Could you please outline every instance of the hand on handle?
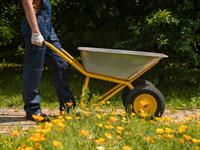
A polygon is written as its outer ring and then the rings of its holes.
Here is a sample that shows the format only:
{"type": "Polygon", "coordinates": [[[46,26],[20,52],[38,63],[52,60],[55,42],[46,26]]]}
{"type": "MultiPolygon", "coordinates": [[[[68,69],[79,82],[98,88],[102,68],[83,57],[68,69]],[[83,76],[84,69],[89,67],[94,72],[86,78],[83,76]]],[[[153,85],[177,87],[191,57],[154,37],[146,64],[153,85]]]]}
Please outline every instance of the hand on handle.
{"type": "Polygon", "coordinates": [[[43,45],[44,39],[42,35],[40,34],[42,33],[32,33],[31,39],[31,43],[38,46],[42,46],[43,45]]]}

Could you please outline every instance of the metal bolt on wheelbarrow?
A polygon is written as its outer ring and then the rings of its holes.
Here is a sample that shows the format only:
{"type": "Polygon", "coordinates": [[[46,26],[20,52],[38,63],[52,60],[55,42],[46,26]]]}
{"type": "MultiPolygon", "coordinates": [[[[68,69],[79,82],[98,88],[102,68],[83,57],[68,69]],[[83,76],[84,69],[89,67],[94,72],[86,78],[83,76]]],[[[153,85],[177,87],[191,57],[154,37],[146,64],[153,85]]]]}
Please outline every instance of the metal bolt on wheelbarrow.
{"type": "MultiPolygon", "coordinates": [[[[111,89],[100,96],[101,100],[100,104],[104,103],[120,91],[124,90],[122,96],[122,100],[124,105],[127,112],[131,113],[135,113],[141,117],[147,117],[154,116],[159,117],[163,115],[165,104],[164,98],[162,94],[151,82],[147,81],[138,81],[137,79],[142,75],[149,70],[154,66],[163,58],[167,58],[169,56],[159,53],[153,53],[147,52],[133,51],[113,49],[96,48],[86,47],[77,47],[81,52],[81,56],[83,65],[76,60],[67,52],[63,49],[59,50],[48,42],[44,42],[46,46],[55,52],[60,56],[81,73],[85,76],[85,80],[83,85],[81,97],[84,95],[84,91],[89,88],[88,87],[90,79],[91,78],[112,82],[118,84],[111,89]]],[[[80,100],[80,106],[84,105],[82,97],[80,100]]]]}

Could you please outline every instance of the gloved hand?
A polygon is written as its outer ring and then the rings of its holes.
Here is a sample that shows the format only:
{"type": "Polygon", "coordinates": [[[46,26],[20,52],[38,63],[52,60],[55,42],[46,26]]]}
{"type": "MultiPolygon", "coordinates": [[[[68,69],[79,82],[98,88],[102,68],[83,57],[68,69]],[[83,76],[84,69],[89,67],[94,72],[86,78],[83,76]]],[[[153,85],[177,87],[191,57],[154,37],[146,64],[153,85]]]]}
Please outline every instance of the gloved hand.
{"type": "Polygon", "coordinates": [[[42,33],[32,33],[31,39],[31,43],[38,46],[42,46],[42,45],[44,41],[44,39],[42,35],[40,34],[42,33]]]}

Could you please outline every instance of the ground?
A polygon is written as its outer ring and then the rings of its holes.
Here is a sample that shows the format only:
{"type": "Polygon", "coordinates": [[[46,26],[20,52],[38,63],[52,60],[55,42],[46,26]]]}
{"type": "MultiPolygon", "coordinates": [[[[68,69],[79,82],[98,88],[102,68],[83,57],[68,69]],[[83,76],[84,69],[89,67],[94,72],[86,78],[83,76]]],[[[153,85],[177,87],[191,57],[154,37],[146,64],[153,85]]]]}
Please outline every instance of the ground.
{"type": "MultiPolygon", "coordinates": [[[[34,122],[25,120],[25,114],[23,110],[21,109],[0,109],[0,133],[6,134],[10,133],[13,130],[17,128],[21,128],[23,130],[27,130],[28,128],[33,126],[36,125],[34,122]]],[[[180,121],[188,117],[195,116],[197,116],[197,114],[200,118],[200,109],[186,110],[174,110],[166,109],[162,117],[167,117],[171,118],[175,121],[180,121]]],[[[43,112],[50,115],[59,115],[59,111],[57,110],[48,109],[44,109],[43,112]]],[[[124,111],[122,109],[118,109],[118,112],[124,111]]]]}

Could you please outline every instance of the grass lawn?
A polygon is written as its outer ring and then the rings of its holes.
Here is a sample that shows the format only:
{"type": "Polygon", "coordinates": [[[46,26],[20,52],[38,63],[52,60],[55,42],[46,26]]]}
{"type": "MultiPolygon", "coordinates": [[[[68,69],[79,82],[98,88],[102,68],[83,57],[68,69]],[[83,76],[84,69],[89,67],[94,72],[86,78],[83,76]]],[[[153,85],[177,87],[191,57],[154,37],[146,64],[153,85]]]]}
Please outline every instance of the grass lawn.
{"type": "MultiPolygon", "coordinates": [[[[115,108],[123,108],[121,101],[121,93],[111,99],[111,103],[103,106],[103,108],[111,110],[112,111],[106,112],[101,109],[96,108],[94,103],[88,101],[88,106],[86,110],[83,110],[80,116],[78,116],[74,113],[59,116],[53,119],[51,123],[41,124],[32,128],[25,132],[22,132],[19,127],[8,136],[2,135],[0,133],[0,143],[1,149],[11,150],[16,149],[23,150],[43,149],[47,150],[62,149],[69,149],[86,150],[90,149],[105,150],[109,149],[116,150],[129,150],[134,149],[141,150],[151,149],[156,150],[165,149],[163,150],[180,149],[189,149],[200,150],[200,123],[199,119],[200,115],[189,117],[175,123],[171,118],[155,118],[154,120],[138,118],[135,114],[128,118],[124,112],[117,112],[115,108]]],[[[182,85],[181,78],[178,83],[171,80],[168,82],[163,81],[162,85],[158,84],[157,86],[162,92],[166,100],[166,109],[191,109],[200,108],[200,84],[194,84],[190,82],[182,85]]],[[[0,108],[22,108],[23,104],[21,96],[22,74],[21,66],[10,64],[0,66],[0,108]]],[[[56,95],[51,82],[51,73],[45,69],[40,88],[42,100],[41,101],[42,107],[58,109],[58,103],[56,95]]],[[[78,101],[83,81],[83,76],[72,69],[70,69],[70,75],[69,79],[71,87],[78,101]]],[[[92,80],[90,86],[93,97],[97,95],[112,86],[110,83],[92,80]]],[[[199,75],[199,71],[197,71],[195,75],[199,75]]]]}

